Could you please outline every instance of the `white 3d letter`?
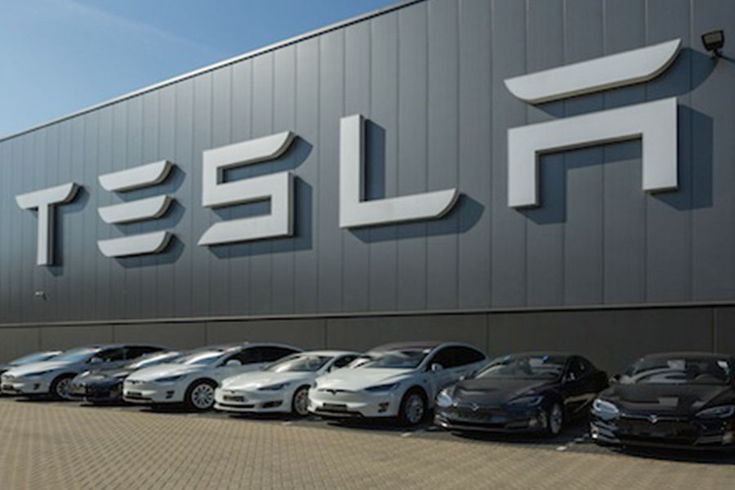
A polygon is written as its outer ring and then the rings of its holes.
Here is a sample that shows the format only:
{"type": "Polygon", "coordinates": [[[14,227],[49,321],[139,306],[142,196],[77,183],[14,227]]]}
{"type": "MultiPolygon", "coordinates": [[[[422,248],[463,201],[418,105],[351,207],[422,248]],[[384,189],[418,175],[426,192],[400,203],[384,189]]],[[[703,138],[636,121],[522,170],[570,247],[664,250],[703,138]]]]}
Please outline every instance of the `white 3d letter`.
{"type": "Polygon", "coordinates": [[[284,172],[231,182],[222,182],[223,170],[265,161],[277,158],[285,153],[294,139],[292,131],[272,135],[205,151],[203,155],[203,185],[202,204],[206,207],[218,207],[269,200],[271,204],[270,215],[231,220],[213,224],[200,238],[198,245],[213,245],[293,235],[292,207],[293,203],[293,179],[290,172],[284,172]]]}
{"type": "Polygon", "coordinates": [[[459,195],[458,189],[451,189],[370,201],[364,201],[364,120],[360,114],[342,118],[340,125],[340,188],[339,215],[340,227],[344,228],[381,225],[399,222],[438,218],[446,214],[453,206],[459,195]]]}
{"type": "Polygon", "coordinates": [[[54,261],[54,205],[69,203],[74,199],[80,187],[75,183],[69,183],[16,196],[16,202],[21,209],[38,209],[37,263],[39,266],[52,265],[54,261]]]}

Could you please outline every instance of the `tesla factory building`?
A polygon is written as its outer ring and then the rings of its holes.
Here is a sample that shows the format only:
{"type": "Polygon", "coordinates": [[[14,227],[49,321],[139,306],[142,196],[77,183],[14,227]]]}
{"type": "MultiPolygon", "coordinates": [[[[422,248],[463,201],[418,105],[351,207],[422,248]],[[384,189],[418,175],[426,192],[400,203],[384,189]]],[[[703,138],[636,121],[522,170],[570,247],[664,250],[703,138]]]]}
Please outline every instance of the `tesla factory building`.
{"type": "Polygon", "coordinates": [[[363,349],[393,340],[450,339],[471,342],[492,355],[525,350],[572,350],[587,355],[605,369],[615,370],[648,352],[679,350],[735,352],[735,42],[709,53],[699,36],[719,30],[735,38],[735,3],[731,0],[411,0],[193,72],[0,140],[0,361],[37,349],[114,341],[148,341],[178,348],[247,340],[275,340],[301,346],[363,349]]]}

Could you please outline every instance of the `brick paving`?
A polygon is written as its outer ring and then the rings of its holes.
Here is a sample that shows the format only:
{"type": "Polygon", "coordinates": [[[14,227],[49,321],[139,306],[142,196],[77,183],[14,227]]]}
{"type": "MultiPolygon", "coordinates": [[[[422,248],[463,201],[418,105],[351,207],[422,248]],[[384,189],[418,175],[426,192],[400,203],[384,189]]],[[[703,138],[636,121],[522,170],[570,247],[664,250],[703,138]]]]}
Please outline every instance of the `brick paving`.
{"type": "Polygon", "coordinates": [[[535,443],[525,439],[491,438],[469,439],[422,429],[414,433],[367,428],[338,427],[319,421],[254,420],[214,415],[189,415],[177,413],[157,413],[135,408],[87,407],[72,403],[23,402],[0,398],[0,489],[196,489],[215,488],[219,489],[406,488],[598,489],[735,489],[735,456],[678,456],[675,462],[656,455],[631,455],[610,451],[573,438],[535,443]]]}

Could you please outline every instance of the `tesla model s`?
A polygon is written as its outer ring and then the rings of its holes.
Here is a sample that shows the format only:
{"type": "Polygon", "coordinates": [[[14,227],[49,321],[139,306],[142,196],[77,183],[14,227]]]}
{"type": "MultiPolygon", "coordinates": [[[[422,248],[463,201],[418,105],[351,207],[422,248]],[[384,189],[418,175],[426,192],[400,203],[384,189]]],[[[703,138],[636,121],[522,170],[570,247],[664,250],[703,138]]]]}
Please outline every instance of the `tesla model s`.
{"type": "Polygon", "coordinates": [[[341,351],[310,351],[289,356],[268,366],[264,370],[246,373],[225,379],[215,393],[216,409],[231,412],[256,413],[292,413],[299,416],[308,415],[308,392],[317,377],[344,367],[354,361],[359,355],[358,353],[341,351]]]}
{"type": "Polygon", "coordinates": [[[464,380],[440,392],[436,401],[435,423],[447,429],[463,431],[544,432],[553,435],[560,433],[565,422],[588,413],[591,402],[607,385],[607,375],[582,356],[564,353],[520,353],[497,358],[473,377],[464,380]]]}
{"type": "Polygon", "coordinates": [[[636,362],[606,390],[602,392],[593,404],[590,433],[594,441],[603,444],[629,446],[664,446],[694,448],[735,448],[735,358],[727,355],[708,353],[665,353],[646,356],[636,362]]]}

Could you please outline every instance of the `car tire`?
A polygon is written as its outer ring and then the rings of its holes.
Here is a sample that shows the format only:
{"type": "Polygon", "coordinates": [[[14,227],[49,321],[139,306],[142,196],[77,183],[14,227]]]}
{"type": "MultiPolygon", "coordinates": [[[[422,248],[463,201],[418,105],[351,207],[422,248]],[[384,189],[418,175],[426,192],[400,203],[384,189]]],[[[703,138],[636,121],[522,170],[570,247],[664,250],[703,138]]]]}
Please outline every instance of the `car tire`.
{"type": "Polygon", "coordinates": [[[308,398],[309,386],[300,386],[295,392],[292,399],[292,414],[299,417],[304,417],[308,415],[308,406],[309,400],[308,398]]]}
{"type": "Polygon", "coordinates": [[[212,409],[215,403],[214,394],[217,384],[213,381],[209,379],[198,379],[190,384],[186,391],[184,398],[184,404],[188,410],[202,412],[212,409]]]}
{"type": "Polygon", "coordinates": [[[563,429],[565,420],[563,407],[560,402],[554,401],[546,411],[546,431],[547,435],[553,437],[559,435],[563,429]]]}
{"type": "Polygon", "coordinates": [[[427,398],[423,390],[416,388],[412,388],[405,393],[401,401],[399,409],[398,418],[401,425],[408,426],[415,426],[419,424],[425,419],[428,409],[427,398]]]}
{"type": "Polygon", "coordinates": [[[74,377],[74,375],[68,374],[58,376],[58,377],[53,380],[49,388],[49,394],[53,400],[69,400],[71,399],[68,394],[69,385],[74,377]]]}

